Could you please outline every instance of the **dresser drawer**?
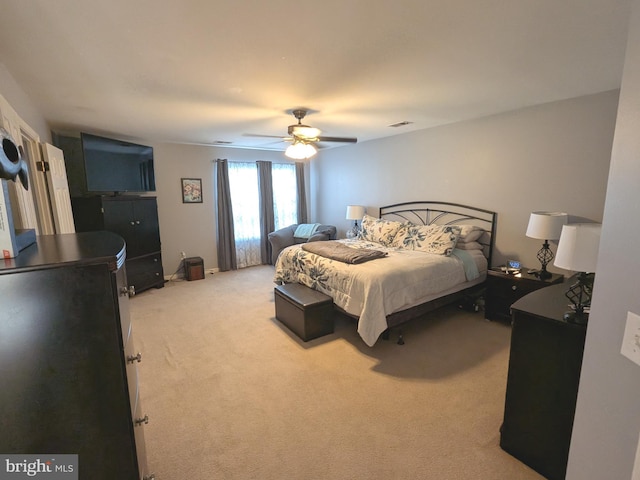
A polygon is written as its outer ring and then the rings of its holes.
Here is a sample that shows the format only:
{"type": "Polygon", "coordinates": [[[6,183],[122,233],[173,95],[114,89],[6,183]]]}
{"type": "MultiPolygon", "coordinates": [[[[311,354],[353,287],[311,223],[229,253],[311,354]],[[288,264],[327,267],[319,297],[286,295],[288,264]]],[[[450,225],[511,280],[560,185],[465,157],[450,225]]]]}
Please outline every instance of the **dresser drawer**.
{"type": "Polygon", "coordinates": [[[134,286],[136,292],[140,292],[149,288],[154,287],[158,288],[164,285],[164,280],[161,255],[160,252],[152,254],[133,258],[126,261],[128,284],[134,286]]]}

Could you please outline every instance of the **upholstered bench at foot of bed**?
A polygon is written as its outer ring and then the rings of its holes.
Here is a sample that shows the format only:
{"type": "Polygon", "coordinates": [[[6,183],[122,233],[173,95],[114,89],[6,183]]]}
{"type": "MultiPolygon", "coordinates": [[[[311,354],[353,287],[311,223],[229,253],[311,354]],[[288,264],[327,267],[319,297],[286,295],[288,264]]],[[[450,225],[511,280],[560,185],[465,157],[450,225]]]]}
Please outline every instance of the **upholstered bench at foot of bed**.
{"type": "Polygon", "coordinates": [[[334,332],[333,303],[331,297],[301,284],[291,283],[292,284],[277,285],[274,290],[276,318],[305,342],[334,332]]]}

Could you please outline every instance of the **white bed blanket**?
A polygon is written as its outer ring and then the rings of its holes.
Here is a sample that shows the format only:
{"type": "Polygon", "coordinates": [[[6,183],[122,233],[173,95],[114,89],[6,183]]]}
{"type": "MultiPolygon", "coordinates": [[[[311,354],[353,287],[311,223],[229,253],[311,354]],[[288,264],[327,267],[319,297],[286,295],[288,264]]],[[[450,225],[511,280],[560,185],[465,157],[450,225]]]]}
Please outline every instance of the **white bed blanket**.
{"type": "MultiPolygon", "coordinates": [[[[439,292],[448,293],[458,285],[465,285],[467,281],[462,260],[453,255],[449,257],[416,251],[388,248],[376,243],[348,240],[340,240],[352,248],[370,248],[388,252],[386,257],[355,265],[325,258],[303,250],[300,245],[294,245],[283,250],[277,260],[274,281],[278,283],[301,283],[331,296],[335,304],[350,314],[359,317],[358,332],[367,345],[373,346],[382,332],[387,328],[386,315],[423,303],[426,298],[435,298],[439,292]]],[[[481,272],[486,271],[486,260],[480,251],[469,251],[481,272]]]]}

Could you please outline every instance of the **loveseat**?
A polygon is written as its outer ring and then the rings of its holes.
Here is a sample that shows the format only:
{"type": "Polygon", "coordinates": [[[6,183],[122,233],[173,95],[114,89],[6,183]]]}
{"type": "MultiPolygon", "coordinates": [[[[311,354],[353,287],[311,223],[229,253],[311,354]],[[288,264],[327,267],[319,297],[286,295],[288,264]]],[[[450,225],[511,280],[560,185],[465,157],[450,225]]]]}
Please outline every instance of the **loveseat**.
{"type": "Polygon", "coordinates": [[[298,224],[294,224],[275,231],[268,234],[268,238],[272,249],[272,258],[271,262],[274,266],[281,251],[285,248],[292,245],[314,241],[332,240],[336,240],[337,231],[336,227],[332,225],[325,225],[321,224],[316,227],[314,232],[307,238],[294,237],[298,224]]]}

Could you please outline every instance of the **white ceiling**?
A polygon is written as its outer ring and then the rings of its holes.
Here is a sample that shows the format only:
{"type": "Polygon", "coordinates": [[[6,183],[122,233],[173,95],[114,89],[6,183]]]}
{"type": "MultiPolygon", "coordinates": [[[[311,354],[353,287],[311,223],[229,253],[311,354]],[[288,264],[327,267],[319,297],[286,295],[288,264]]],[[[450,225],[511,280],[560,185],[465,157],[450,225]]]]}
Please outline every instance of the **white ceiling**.
{"type": "Polygon", "coordinates": [[[204,144],[227,141],[239,146],[282,149],[286,145],[276,139],[251,137],[244,134],[286,135],[288,125],[296,122],[287,112],[300,106],[312,109],[304,123],[322,129],[324,136],[354,136],[363,141],[620,87],[629,8],[628,0],[206,0],[1,0],[0,5],[0,62],[4,64],[54,129],[66,131],[77,130],[155,141],[204,144]],[[388,125],[407,120],[413,124],[395,129],[388,125]]]}

